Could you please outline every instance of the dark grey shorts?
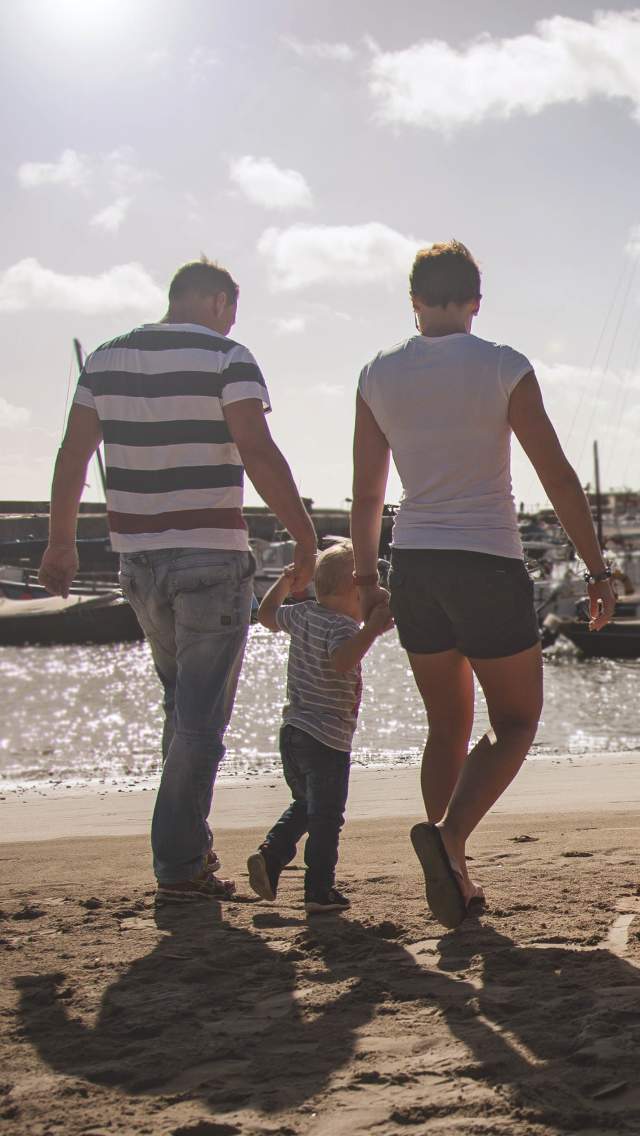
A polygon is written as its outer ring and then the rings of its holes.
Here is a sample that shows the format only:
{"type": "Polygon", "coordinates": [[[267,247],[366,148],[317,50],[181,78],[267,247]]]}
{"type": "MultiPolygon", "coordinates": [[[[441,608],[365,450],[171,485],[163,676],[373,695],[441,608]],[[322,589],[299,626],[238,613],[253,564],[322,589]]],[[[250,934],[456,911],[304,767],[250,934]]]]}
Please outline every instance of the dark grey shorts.
{"type": "Polygon", "coordinates": [[[463,550],[393,549],[390,577],[391,608],[403,647],[411,653],[433,654],[455,648],[469,658],[488,659],[510,656],[534,646],[539,640],[538,624],[533,603],[533,585],[522,560],[463,550]]]}

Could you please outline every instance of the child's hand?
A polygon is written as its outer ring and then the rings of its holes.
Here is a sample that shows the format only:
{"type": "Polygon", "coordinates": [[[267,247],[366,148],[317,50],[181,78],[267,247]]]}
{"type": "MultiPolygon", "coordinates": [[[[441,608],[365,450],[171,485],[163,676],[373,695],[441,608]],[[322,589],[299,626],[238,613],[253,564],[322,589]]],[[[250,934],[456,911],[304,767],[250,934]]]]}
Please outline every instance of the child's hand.
{"type": "Polygon", "coordinates": [[[376,635],[380,635],[391,629],[394,625],[394,621],[387,602],[382,602],[375,605],[370,611],[365,624],[370,629],[375,631],[376,635]]]}
{"type": "Polygon", "coordinates": [[[280,580],[281,589],[285,595],[291,595],[296,573],[295,565],[291,564],[284,568],[280,580]]]}

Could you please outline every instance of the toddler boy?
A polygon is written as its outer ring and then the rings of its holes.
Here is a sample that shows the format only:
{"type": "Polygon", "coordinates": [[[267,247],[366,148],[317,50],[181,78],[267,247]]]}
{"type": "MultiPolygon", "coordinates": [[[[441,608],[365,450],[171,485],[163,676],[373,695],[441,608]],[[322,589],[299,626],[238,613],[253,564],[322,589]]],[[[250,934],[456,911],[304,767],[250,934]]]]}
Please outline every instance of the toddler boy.
{"type": "Polygon", "coordinates": [[[306,831],[308,835],[305,847],[305,908],[308,914],[349,908],[351,902],[334,887],[339,838],[347,799],[351,748],[362,691],[360,661],[377,637],[394,624],[386,603],[375,606],[362,627],[358,591],[353,578],[354,566],[352,543],[346,541],[329,548],[318,557],[314,578],[317,599],[283,606],[290,589],[291,569],[287,569],[264,597],[258,611],[258,620],[272,631],[286,631],[290,636],[287,688],[280,739],[283,772],[294,799],[248,861],[250,887],[264,899],[275,900],[281,869],[294,858],[298,841],[306,831]]]}

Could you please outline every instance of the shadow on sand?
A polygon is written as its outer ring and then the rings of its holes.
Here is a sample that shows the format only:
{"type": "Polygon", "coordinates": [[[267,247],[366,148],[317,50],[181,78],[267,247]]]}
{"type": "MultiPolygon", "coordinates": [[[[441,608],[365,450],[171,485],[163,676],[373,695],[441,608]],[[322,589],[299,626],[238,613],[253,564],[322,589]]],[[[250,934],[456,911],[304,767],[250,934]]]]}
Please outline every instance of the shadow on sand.
{"type": "MultiPolygon", "coordinates": [[[[216,1115],[247,1108],[269,1115],[300,1107],[325,1089],[337,1070],[345,1070],[364,1034],[376,1033],[376,1015],[385,1013],[384,1034],[410,1029],[417,1060],[428,1031],[461,1042],[445,1073],[451,1080],[471,1078],[496,1094],[496,1117],[514,1115],[530,1123],[553,1123],[561,1131],[602,1125],[612,1119],[606,1099],[594,1095],[609,1082],[636,1084],[640,1040],[640,970],[605,949],[582,951],[557,946],[521,947],[489,926],[471,920],[459,931],[406,948],[386,937],[395,931],[341,917],[325,917],[309,923],[262,910],[253,915],[254,931],[223,922],[219,907],[188,910],[160,909],[155,918],[164,937],[105,990],[93,1025],[72,1017],[58,974],[18,978],[22,1029],[43,1060],[54,1070],[135,1094],[169,1101],[198,1099],[216,1115]],[[392,1015],[401,1008],[405,1025],[394,1026],[392,1015]]],[[[396,1114],[398,1124],[421,1124],[432,1116],[425,1083],[406,1090],[406,1117],[396,1114]]],[[[616,1132],[640,1130],[640,1111],[632,1102],[616,1115],[616,1132]]],[[[377,1051],[377,1077],[384,1076],[387,1058],[383,1044],[377,1051]]]]}

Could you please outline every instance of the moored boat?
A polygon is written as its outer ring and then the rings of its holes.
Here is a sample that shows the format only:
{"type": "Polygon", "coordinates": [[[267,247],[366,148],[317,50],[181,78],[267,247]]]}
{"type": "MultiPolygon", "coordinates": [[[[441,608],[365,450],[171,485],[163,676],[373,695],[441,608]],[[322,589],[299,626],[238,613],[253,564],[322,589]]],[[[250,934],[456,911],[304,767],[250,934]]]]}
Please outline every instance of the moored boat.
{"type": "Polygon", "coordinates": [[[33,599],[12,599],[0,597],[0,646],[100,643],[135,641],[144,637],[132,607],[120,594],[112,592],[101,595],[75,595],[65,598],[51,596],[33,599]]]}
{"type": "Polygon", "coordinates": [[[559,619],[551,617],[554,621],[553,627],[557,634],[566,636],[586,657],[624,658],[640,658],[640,618],[625,618],[615,619],[599,631],[591,632],[587,621],[576,619],[559,619]]]}

